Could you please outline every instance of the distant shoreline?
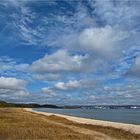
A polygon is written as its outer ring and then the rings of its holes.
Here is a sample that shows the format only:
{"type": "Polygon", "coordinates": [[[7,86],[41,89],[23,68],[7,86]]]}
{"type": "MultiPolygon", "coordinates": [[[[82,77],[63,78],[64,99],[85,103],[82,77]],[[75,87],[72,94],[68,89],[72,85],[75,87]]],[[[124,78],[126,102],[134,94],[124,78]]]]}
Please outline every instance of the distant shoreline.
{"type": "Polygon", "coordinates": [[[140,125],[129,124],[121,123],[107,121],[103,121],[99,120],[91,119],[84,118],[71,116],[58,114],[52,113],[42,112],[33,110],[32,108],[24,108],[25,110],[31,112],[44,115],[49,116],[54,115],[59,117],[63,117],[71,121],[84,124],[96,125],[108,127],[112,127],[122,129],[126,131],[129,131],[136,134],[140,134],[140,125]]]}

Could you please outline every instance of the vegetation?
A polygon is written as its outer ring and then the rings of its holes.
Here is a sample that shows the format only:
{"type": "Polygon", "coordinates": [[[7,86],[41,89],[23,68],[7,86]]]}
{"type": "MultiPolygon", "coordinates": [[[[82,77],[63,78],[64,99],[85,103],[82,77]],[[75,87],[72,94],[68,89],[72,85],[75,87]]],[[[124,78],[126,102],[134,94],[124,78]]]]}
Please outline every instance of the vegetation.
{"type": "Polygon", "coordinates": [[[122,130],[109,127],[95,126],[91,125],[81,124],[75,123],[64,118],[59,117],[52,115],[54,116],[46,116],[28,112],[23,109],[17,108],[0,108],[0,139],[8,140],[11,139],[43,139],[60,140],[64,139],[71,140],[85,140],[108,139],[132,139],[140,139],[140,135],[133,134],[129,132],[122,130]]]}
{"type": "Polygon", "coordinates": [[[9,106],[8,103],[7,103],[4,101],[0,101],[0,107],[8,107],[9,106]]]}
{"type": "Polygon", "coordinates": [[[58,106],[54,105],[45,104],[43,105],[31,103],[29,104],[15,103],[8,103],[4,101],[0,101],[0,107],[17,107],[30,108],[44,108],[42,107],[46,108],[44,107],[49,108],[60,108],[58,106]]]}

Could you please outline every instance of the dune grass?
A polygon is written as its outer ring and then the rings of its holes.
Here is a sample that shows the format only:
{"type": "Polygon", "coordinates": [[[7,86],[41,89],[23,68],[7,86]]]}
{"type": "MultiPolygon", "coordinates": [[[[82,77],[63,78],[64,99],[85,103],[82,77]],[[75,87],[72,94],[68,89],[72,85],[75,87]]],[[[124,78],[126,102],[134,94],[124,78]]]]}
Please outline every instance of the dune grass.
{"type": "Polygon", "coordinates": [[[121,140],[123,139],[123,140],[127,139],[125,140],[140,140],[140,134],[136,134],[132,133],[131,132],[116,128],[112,127],[101,126],[97,125],[81,124],[74,122],[68,120],[64,118],[55,116],[56,115],[51,115],[53,116],[48,117],[48,119],[57,121],[58,122],[63,122],[63,123],[71,125],[81,127],[82,129],[82,127],[92,130],[106,134],[112,138],[121,140]]]}
{"type": "Polygon", "coordinates": [[[4,108],[6,109],[0,109],[0,139],[40,139],[55,139],[59,140],[66,139],[77,139],[88,138],[88,136],[80,134],[77,133],[65,127],[50,123],[48,119],[43,119],[43,118],[38,116],[38,115],[27,112],[22,109],[11,109],[13,108],[8,109],[4,108]]]}
{"type": "Polygon", "coordinates": [[[105,135],[106,140],[109,136],[112,139],[140,139],[140,135],[132,134],[132,133],[117,129],[109,127],[91,126],[93,125],[80,124],[72,122],[64,118],[59,117],[55,116],[45,116],[34,113],[31,113],[19,108],[0,108],[0,140],[19,139],[38,139],[59,140],[89,140],[100,139],[100,135],[102,140],[105,135]],[[90,133],[93,132],[92,134],[90,133]]]}

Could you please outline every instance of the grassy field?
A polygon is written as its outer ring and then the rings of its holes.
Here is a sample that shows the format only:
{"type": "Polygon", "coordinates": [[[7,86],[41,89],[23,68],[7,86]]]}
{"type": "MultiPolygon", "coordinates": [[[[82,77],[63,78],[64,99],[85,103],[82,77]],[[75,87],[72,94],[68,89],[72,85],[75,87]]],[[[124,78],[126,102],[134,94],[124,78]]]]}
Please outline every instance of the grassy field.
{"type": "Polygon", "coordinates": [[[134,140],[134,139],[138,140],[140,139],[140,135],[133,134],[129,132],[122,130],[109,127],[96,126],[83,124],[80,124],[72,122],[64,118],[59,117],[55,116],[45,116],[33,113],[28,112],[22,109],[10,108],[0,108],[0,140],[28,139],[28,140],[33,139],[63,140],[95,140],[106,140],[119,139],[123,140],[127,139],[134,140]]]}

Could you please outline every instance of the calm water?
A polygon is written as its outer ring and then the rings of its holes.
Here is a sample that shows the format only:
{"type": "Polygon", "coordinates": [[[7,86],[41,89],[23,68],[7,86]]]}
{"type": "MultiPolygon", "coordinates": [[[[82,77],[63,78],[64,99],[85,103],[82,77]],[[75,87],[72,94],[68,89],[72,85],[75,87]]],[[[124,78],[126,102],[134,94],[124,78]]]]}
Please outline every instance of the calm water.
{"type": "Polygon", "coordinates": [[[140,109],[53,109],[43,108],[39,108],[37,109],[33,109],[35,110],[44,112],[55,113],[66,115],[73,116],[81,117],[86,118],[101,120],[111,121],[114,122],[118,122],[134,124],[140,125],[140,109]]]}

